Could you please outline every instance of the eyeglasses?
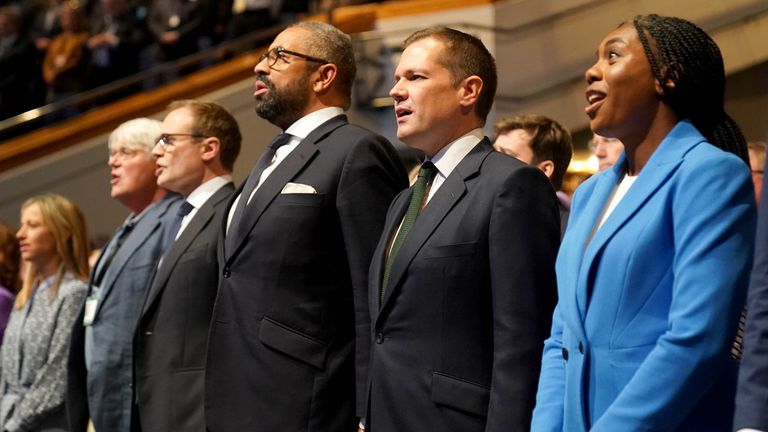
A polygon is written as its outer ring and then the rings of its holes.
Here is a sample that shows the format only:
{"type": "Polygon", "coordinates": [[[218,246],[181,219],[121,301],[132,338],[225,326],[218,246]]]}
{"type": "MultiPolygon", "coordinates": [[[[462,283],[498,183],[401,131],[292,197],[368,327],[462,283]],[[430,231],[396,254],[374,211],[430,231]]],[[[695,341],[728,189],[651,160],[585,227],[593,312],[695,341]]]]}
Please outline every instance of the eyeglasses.
{"type": "Polygon", "coordinates": [[[109,159],[114,158],[122,160],[130,158],[143,151],[142,150],[126,147],[122,147],[115,149],[110,149],[109,154],[109,159]]]}
{"type": "Polygon", "coordinates": [[[173,134],[161,134],[157,141],[157,145],[158,143],[164,151],[167,151],[175,145],[175,137],[190,137],[199,139],[202,138],[209,138],[203,135],[197,134],[188,134],[177,133],[173,134]]]}
{"type": "Polygon", "coordinates": [[[307,61],[310,61],[322,64],[326,64],[330,63],[329,61],[314,57],[308,55],[285,49],[285,48],[278,46],[262,54],[259,58],[259,63],[266,59],[268,60],[268,67],[273,68],[276,64],[278,60],[282,60],[287,63],[286,54],[301,58],[307,61]]]}

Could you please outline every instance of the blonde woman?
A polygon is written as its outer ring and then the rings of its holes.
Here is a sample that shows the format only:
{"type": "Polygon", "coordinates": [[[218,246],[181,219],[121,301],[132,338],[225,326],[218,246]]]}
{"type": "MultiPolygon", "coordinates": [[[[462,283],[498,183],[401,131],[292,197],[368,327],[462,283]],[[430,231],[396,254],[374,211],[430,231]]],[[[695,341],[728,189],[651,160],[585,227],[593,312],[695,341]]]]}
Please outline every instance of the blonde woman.
{"type": "Polygon", "coordinates": [[[65,404],[67,358],[71,329],[86,292],[86,279],[88,275],[86,229],[83,214],[71,201],[59,195],[49,194],[31,198],[23,204],[21,212],[21,227],[17,233],[25,275],[8,324],[0,354],[0,388],[2,395],[0,402],[0,419],[3,431],[67,431],[67,423],[65,404]]]}

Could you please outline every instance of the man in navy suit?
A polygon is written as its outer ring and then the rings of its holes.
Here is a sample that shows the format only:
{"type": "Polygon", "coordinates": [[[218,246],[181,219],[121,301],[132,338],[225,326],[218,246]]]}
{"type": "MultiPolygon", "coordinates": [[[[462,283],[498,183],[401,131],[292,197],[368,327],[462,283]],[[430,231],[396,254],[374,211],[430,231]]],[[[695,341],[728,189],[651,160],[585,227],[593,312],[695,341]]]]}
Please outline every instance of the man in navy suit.
{"type": "Polygon", "coordinates": [[[178,230],[169,231],[165,250],[144,301],[135,336],[136,399],[142,431],[200,432],[205,430],[203,399],[205,351],[210,320],[218,286],[219,269],[216,256],[219,232],[227,203],[234,190],[231,173],[240,150],[241,136],[237,122],[224,108],[214,103],[191,100],[172,102],[162,125],[162,134],[152,153],[156,159],[159,185],[184,197],[185,203],[177,217],[178,230]]]}
{"type": "Polygon", "coordinates": [[[747,317],[742,360],[740,367],[734,419],[734,430],[740,432],[768,432],[768,208],[764,203],[768,203],[768,177],[764,176],[760,201],[763,205],[759,207],[754,259],[747,301],[747,317]]]}
{"type": "Polygon", "coordinates": [[[482,131],[496,91],[495,61],[479,39],[449,28],[429,28],[410,35],[395,73],[395,84],[390,93],[395,102],[398,138],[427,156],[414,186],[398,195],[389,210],[382,235],[371,264],[368,295],[373,336],[370,370],[369,409],[365,427],[370,432],[428,431],[468,432],[528,430],[535,398],[543,343],[549,331],[556,294],[554,264],[560,237],[558,206],[552,186],[542,170],[495,151],[482,131]]]}
{"type": "Polygon", "coordinates": [[[84,431],[90,417],[98,431],[127,432],[132,431],[133,403],[133,335],[147,286],[163,248],[163,241],[169,226],[175,218],[179,200],[178,194],[170,194],[156,184],[155,165],[151,152],[161,131],[159,120],[137,119],[121,124],[109,137],[111,181],[111,195],[132,212],[106,245],[91,274],[86,302],[74,326],[70,348],[67,405],[71,431],[84,431]]]}
{"type": "Polygon", "coordinates": [[[210,330],[206,371],[205,419],[209,432],[247,431],[251,432],[296,431],[334,432],[354,429],[364,410],[364,393],[370,341],[367,289],[368,265],[383,225],[387,207],[396,193],[407,186],[405,172],[392,145],[383,137],[348,123],[343,111],[349,107],[355,72],[354,55],[350,38],[330,25],[309,22],[294,25],[279,34],[256,66],[255,100],[257,113],[284,131],[269,147],[231,203],[221,234],[219,253],[221,279],[210,330]]]}

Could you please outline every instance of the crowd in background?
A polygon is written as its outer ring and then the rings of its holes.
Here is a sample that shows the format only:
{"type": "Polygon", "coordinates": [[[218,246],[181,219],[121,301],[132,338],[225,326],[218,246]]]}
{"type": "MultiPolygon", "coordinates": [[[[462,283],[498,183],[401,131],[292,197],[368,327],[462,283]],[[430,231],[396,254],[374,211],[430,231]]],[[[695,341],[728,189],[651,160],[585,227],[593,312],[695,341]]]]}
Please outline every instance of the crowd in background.
{"type": "MultiPolygon", "coordinates": [[[[407,37],[391,89],[398,139],[425,155],[409,187],[396,151],[384,137],[346,121],[356,67],[350,38],[328,24],[302,23],[282,31],[255,67],[255,113],[281,129],[241,186],[230,177],[242,140],[235,118],[218,104],[191,100],[172,102],[163,120],[137,119],[124,123],[109,136],[111,196],[132,212],[107,243],[88,278],[85,219],[73,202],[52,193],[31,198],[22,205],[18,232],[0,224],[0,309],[11,312],[2,349],[0,420],[5,430],[84,430],[90,419],[98,432],[163,431],[297,430],[399,432],[411,430],[476,431],[633,431],[648,430],[719,431],[735,428],[766,428],[752,417],[750,395],[739,390],[740,406],[734,406],[744,335],[746,297],[754,247],[768,242],[754,233],[765,159],[765,143],[749,143],[723,108],[725,75],[719,47],[699,27],[682,19],[643,14],[623,23],[599,42],[595,64],[586,71],[586,104],[600,171],[583,183],[572,198],[559,191],[574,149],[569,131],[556,121],[540,115],[519,115],[498,121],[493,144],[482,132],[496,91],[496,61],[478,38],[443,26],[421,30],[407,37]]],[[[155,58],[172,58],[200,48],[180,35],[183,20],[148,4],[147,21],[172,26],[156,34],[155,58]]],[[[62,31],[47,48],[110,44],[108,35],[96,42],[77,25],[78,9],[65,4],[60,11],[62,31]]],[[[756,343],[745,350],[750,367],[765,370],[756,343]]]]}
{"type": "Polygon", "coordinates": [[[223,41],[230,40],[290,19],[296,12],[307,12],[308,1],[228,0],[223,1],[203,0],[192,1],[176,0],[2,0],[0,4],[0,121],[32,108],[61,99],[152,67],[157,64],[207,49],[223,41]]]}

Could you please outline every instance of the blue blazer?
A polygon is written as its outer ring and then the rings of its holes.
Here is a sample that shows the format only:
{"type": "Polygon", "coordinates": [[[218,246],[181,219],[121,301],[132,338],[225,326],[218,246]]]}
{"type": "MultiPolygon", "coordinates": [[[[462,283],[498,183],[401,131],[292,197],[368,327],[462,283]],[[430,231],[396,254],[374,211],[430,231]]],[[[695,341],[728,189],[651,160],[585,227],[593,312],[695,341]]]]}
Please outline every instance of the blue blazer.
{"type": "MultiPolygon", "coordinates": [[[[141,311],[142,301],[162,250],[165,231],[172,224],[182,200],[178,194],[168,193],[164,198],[151,204],[126,238],[109,265],[101,282],[101,294],[92,325],[93,347],[90,370],[85,367],[85,341],[87,332],[83,324],[84,304],[74,324],[68,366],[67,407],[71,431],[84,431],[90,415],[97,430],[115,432],[130,432],[134,400],[133,383],[133,333],[141,311]]],[[[88,296],[93,292],[94,271],[92,272],[88,296]]]]}
{"type": "Polygon", "coordinates": [[[753,249],[756,212],[749,170],[742,160],[713,146],[686,120],[677,124],[660,145],[615,210],[592,236],[593,230],[613,192],[625,172],[625,155],[621,156],[615,167],[590,178],[575,192],[568,229],[557,258],[559,302],[554,314],[551,338],[546,341],[532,430],[537,431],[721,431],[730,428],[737,367],[729,352],[744,302],[753,249]]]}

